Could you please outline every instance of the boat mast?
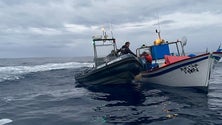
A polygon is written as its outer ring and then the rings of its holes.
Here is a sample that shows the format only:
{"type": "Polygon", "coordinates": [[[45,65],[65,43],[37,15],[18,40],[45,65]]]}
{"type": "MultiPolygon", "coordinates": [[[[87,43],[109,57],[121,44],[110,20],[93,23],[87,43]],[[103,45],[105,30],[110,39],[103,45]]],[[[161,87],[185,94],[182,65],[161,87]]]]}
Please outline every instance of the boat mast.
{"type": "Polygon", "coordinates": [[[101,29],[103,33],[102,39],[107,39],[108,36],[107,35],[104,27],[101,28],[103,29],[101,29]]]}
{"type": "Polygon", "coordinates": [[[94,61],[95,63],[95,59],[97,58],[97,53],[95,40],[93,38],[93,42],[94,54],[94,61]]]}
{"type": "Polygon", "coordinates": [[[183,56],[185,56],[184,46],[182,42],[180,40],[182,51],[183,56]]]}
{"type": "Polygon", "coordinates": [[[179,42],[176,42],[176,46],[178,55],[181,56],[178,45],[177,43],[179,42]]]}
{"type": "Polygon", "coordinates": [[[160,30],[160,24],[159,17],[159,13],[158,16],[158,23],[157,23],[159,31],[156,29],[156,33],[158,33],[158,37],[161,41],[160,30]]]}
{"type": "Polygon", "coordinates": [[[160,30],[158,31],[156,28],[156,32],[158,35],[158,37],[161,41],[160,30]]]}
{"type": "Polygon", "coordinates": [[[184,37],[182,37],[181,41],[180,41],[182,49],[182,53],[184,57],[185,55],[184,47],[187,43],[187,39],[184,35],[184,37]]]}
{"type": "Polygon", "coordinates": [[[110,22],[110,30],[112,38],[113,39],[114,38],[112,30],[112,24],[110,22]]]}
{"type": "Polygon", "coordinates": [[[110,22],[110,31],[112,39],[113,39],[113,43],[114,51],[117,52],[117,47],[116,43],[112,30],[112,24],[110,22]]]}

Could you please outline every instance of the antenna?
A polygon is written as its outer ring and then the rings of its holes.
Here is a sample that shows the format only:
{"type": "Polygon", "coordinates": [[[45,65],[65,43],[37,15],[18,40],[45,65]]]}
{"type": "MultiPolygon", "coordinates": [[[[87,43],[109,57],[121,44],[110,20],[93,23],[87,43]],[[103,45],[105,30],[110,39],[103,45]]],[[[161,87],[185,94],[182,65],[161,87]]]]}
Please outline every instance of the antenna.
{"type": "Polygon", "coordinates": [[[112,30],[112,24],[110,22],[110,30],[112,38],[114,38],[112,30]]]}
{"type": "Polygon", "coordinates": [[[102,30],[103,36],[104,38],[105,34],[105,29],[103,25],[101,29],[102,30]]]}
{"type": "Polygon", "coordinates": [[[157,27],[156,32],[158,35],[158,37],[161,41],[160,30],[160,24],[159,13],[157,11],[157,21],[159,21],[155,24],[153,25],[158,25],[158,29],[157,27]]]}
{"type": "Polygon", "coordinates": [[[107,35],[104,27],[103,25],[101,29],[103,33],[103,38],[106,39],[107,39],[108,35],[107,35]]]}
{"type": "Polygon", "coordinates": [[[161,41],[160,30],[158,31],[156,28],[156,32],[158,35],[158,37],[161,41]]]}
{"type": "Polygon", "coordinates": [[[158,21],[157,26],[158,24],[159,31],[160,33],[160,24],[159,17],[159,13],[157,13],[158,21]]]}

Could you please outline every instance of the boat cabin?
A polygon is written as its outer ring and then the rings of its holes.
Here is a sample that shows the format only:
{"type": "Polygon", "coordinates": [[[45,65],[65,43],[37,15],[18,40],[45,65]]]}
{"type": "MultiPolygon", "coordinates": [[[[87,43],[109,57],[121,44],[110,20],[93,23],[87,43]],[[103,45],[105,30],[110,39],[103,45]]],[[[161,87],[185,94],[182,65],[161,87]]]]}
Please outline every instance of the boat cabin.
{"type": "Polygon", "coordinates": [[[100,65],[104,64],[111,60],[116,58],[117,56],[116,51],[117,53],[117,48],[115,39],[113,38],[108,38],[108,36],[104,35],[106,36],[93,36],[93,41],[94,57],[95,67],[99,66],[100,65]]]}
{"type": "Polygon", "coordinates": [[[158,67],[165,66],[174,62],[179,61],[190,57],[186,56],[185,57],[184,47],[186,44],[186,40],[180,41],[179,40],[175,42],[170,42],[166,41],[166,42],[160,38],[158,38],[155,42],[154,40],[154,45],[149,46],[143,45],[139,48],[136,49],[136,53],[138,57],[142,57],[143,55],[143,53],[147,53],[152,56],[152,63],[145,69],[152,69],[158,67]],[[162,42],[157,42],[160,41],[162,42]]]}

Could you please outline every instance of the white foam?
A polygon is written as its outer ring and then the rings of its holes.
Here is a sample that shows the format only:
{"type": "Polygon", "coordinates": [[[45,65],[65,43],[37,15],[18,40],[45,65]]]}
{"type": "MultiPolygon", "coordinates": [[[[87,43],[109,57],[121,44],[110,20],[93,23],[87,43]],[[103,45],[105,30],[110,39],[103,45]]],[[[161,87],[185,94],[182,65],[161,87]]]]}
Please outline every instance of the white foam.
{"type": "Polygon", "coordinates": [[[75,68],[86,67],[92,67],[93,65],[93,63],[86,63],[72,62],[68,62],[66,63],[50,63],[41,65],[29,66],[14,66],[0,67],[0,82],[7,80],[14,80],[18,79],[22,77],[22,75],[35,72],[50,71],[50,70],[65,69],[75,68]]]}
{"type": "Polygon", "coordinates": [[[0,125],[4,125],[12,122],[12,120],[10,119],[5,119],[7,118],[3,119],[0,119],[0,125]]]}

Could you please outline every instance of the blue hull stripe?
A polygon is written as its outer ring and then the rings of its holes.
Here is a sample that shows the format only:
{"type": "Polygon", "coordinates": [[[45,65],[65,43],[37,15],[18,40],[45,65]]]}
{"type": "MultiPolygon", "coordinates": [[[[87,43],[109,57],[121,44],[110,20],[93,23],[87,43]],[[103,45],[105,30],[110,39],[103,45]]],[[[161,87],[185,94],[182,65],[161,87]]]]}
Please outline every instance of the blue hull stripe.
{"type": "MultiPolygon", "coordinates": [[[[167,73],[177,69],[183,66],[191,64],[197,62],[207,59],[208,59],[208,55],[207,57],[200,58],[200,59],[185,63],[181,64],[171,68],[164,70],[164,71],[152,74],[148,75],[150,74],[147,75],[145,74],[141,76],[146,77],[154,77],[167,73]]],[[[159,70],[154,70],[157,71],[159,70]]]]}

